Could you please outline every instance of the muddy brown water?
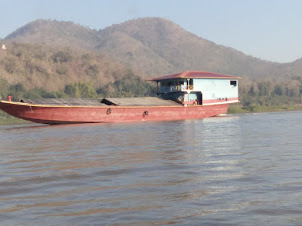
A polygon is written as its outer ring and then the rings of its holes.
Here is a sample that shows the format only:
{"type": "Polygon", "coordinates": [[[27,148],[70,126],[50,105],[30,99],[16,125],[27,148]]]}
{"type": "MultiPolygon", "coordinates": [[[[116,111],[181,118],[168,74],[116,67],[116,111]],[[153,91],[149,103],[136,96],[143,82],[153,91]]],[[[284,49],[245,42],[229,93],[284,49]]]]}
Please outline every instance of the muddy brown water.
{"type": "Polygon", "coordinates": [[[302,225],[302,112],[291,112],[237,115],[197,120],[162,122],[49,126],[36,124],[0,126],[0,225],[190,225],[302,225]]]}

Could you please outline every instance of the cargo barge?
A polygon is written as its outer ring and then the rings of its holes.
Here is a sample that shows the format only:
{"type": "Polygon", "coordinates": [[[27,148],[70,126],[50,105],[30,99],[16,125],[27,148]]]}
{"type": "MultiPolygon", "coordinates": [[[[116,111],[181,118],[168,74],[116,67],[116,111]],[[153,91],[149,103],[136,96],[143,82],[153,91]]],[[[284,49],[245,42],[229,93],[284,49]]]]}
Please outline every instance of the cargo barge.
{"type": "Polygon", "coordinates": [[[221,74],[199,71],[187,71],[179,73],[155,78],[150,80],[157,83],[157,97],[116,98],[105,98],[101,100],[93,99],[44,99],[28,100],[24,99],[19,102],[9,100],[5,100],[0,101],[0,109],[12,116],[33,122],[47,124],[63,124],[86,123],[104,123],[125,122],[148,121],[179,120],[204,118],[216,116],[222,114],[226,114],[229,104],[239,102],[238,97],[238,83],[239,77],[221,74]]]}

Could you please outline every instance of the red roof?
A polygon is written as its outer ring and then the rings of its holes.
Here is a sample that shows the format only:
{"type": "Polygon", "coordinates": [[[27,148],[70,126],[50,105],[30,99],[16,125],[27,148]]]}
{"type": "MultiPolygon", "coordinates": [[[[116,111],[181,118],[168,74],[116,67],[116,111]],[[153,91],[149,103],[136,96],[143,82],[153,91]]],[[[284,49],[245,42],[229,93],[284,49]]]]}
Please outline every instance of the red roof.
{"type": "Polygon", "coordinates": [[[163,76],[151,79],[149,80],[152,81],[157,81],[164,80],[181,78],[185,78],[189,79],[194,78],[209,79],[207,78],[214,79],[240,79],[240,77],[215,73],[200,71],[187,71],[179,73],[163,76]]]}

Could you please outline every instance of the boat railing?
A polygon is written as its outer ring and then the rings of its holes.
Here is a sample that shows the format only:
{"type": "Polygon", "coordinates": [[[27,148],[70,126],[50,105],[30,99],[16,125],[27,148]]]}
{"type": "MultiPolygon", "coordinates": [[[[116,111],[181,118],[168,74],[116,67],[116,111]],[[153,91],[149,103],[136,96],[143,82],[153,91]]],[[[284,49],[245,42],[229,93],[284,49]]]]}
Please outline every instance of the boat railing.
{"type": "Polygon", "coordinates": [[[172,92],[183,91],[192,90],[194,89],[193,85],[189,85],[187,88],[187,85],[174,85],[169,86],[161,86],[160,89],[161,92],[172,92]]]}

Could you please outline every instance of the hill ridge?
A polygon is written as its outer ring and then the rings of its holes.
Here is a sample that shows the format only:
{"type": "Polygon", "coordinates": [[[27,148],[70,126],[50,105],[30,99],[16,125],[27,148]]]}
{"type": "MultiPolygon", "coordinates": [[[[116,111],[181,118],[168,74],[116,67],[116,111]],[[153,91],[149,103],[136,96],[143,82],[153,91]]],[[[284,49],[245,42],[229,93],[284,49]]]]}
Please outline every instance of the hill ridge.
{"type": "Polygon", "coordinates": [[[291,76],[302,74],[302,58],[290,63],[279,63],[262,60],[253,56],[249,56],[231,47],[220,45],[189,32],[170,20],[158,17],[145,17],[126,21],[119,24],[114,24],[103,29],[97,30],[92,29],[71,22],[40,19],[27,24],[7,36],[3,41],[13,41],[20,43],[42,44],[52,48],[65,47],[82,51],[89,51],[110,56],[113,61],[119,62],[129,68],[141,76],[146,78],[189,70],[199,70],[220,73],[232,74],[237,76],[248,77],[252,79],[266,77],[270,78],[274,77],[291,76]]]}

